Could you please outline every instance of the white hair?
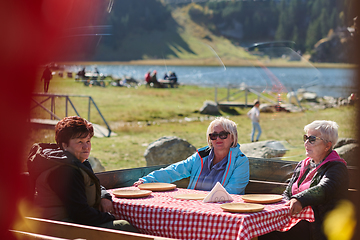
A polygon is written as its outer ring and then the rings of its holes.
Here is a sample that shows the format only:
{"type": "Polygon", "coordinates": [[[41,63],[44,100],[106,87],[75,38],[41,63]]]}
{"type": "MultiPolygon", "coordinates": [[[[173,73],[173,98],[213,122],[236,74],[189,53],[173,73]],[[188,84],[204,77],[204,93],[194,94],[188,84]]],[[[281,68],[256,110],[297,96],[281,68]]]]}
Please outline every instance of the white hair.
{"type": "Polygon", "coordinates": [[[339,127],[337,123],[333,121],[323,120],[316,120],[309,124],[304,127],[304,131],[307,132],[310,130],[315,130],[319,132],[320,134],[319,138],[320,137],[324,140],[332,143],[332,148],[334,147],[338,140],[338,127],[339,127]]]}
{"type": "Polygon", "coordinates": [[[217,125],[221,125],[224,130],[230,133],[230,137],[232,136],[233,141],[231,147],[236,147],[236,146],[238,142],[238,136],[236,123],[231,120],[228,119],[223,117],[218,117],[215,119],[209,124],[206,135],[207,135],[207,141],[210,148],[212,148],[213,147],[212,142],[209,136],[209,134],[213,132],[214,127],[217,125]]]}

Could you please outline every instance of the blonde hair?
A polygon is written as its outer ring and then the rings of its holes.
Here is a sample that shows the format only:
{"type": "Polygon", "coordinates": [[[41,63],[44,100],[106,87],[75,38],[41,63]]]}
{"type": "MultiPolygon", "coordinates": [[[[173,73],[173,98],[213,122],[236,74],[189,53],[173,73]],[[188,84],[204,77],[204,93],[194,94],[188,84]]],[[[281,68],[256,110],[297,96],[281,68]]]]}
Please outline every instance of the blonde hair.
{"type": "Polygon", "coordinates": [[[209,124],[206,135],[207,137],[207,141],[210,148],[213,148],[212,142],[209,136],[209,134],[213,132],[214,127],[217,125],[221,125],[224,130],[230,133],[230,137],[232,137],[233,141],[231,147],[236,147],[238,142],[238,136],[236,123],[231,120],[228,119],[223,117],[218,117],[215,119],[209,124]]]}
{"type": "Polygon", "coordinates": [[[304,127],[304,131],[307,132],[310,130],[315,130],[319,132],[320,133],[320,137],[324,140],[332,143],[332,148],[334,147],[338,140],[338,127],[339,127],[337,123],[333,121],[323,120],[316,120],[309,124],[304,127]]]}

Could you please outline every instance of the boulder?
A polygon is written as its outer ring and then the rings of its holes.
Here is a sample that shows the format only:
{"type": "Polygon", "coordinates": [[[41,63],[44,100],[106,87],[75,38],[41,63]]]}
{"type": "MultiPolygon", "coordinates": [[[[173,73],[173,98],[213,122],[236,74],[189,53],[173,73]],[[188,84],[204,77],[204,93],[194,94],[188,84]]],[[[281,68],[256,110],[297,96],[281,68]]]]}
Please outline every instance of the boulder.
{"type": "Polygon", "coordinates": [[[243,153],[248,157],[261,158],[279,158],[284,156],[287,150],[281,142],[272,140],[268,140],[270,141],[263,141],[251,143],[241,144],[240,148],[243,153]]]}
{"type": "Polygon", "coordinates": [[[90,156],[88,159],[89,162],[92,167],[94,172],[96,173],[97,172],[101,172],[105,171],[105,167],[101,164],[100,160],[94,157],[90,156]]]}
{"type": "Polygon", "coordinates": [[[353,143],[357,143],[359,142],[355,139],[349,138],[339,138],[337,142],[334,147],[334,149],[337,148],[339,148],[345,145],[353,143]]]}
{"type": "Polygon", "coordinates": [[[196,148],[185,140],[179,138],[174,136],[169,136],[167,137],[163,137],[150,144],[145,151],[144,156],[146,160],[148,166],[152,166],[175,163],[179,161],[183,160],[187,158],[196,152],[196,148]]]}
{"type": "Polygon", "coordinates": [[[317,94],[312,92],[304,92],[300,98],[300,100],[299,98],[300,102],[318,102],[317,98],[317,94]]]}
{"type": "Polygon", "coordinates": [[[266,103],[264,104],[260,104],[259,109],[260,112],[269,113],[274,113],[278,110],[276,110],[276,106],[272,104],[268,104],[266,103]]]}
{"type": "Polygon", "coordinates": [[[359,145],[356,143],[351,143],[342,146],[338,148],[334,149],[339,155],[342,158],[347,162],[348,166],[355,166],[357,165],[356,161],[358,161],[358,159],[359,145]]]}
{"type": "Polygon", "coordinates": [[[216,115],[221,115],[221,114],[218,107],[217,103],[216,103],[212,101],[205,101],[201,109],[200,108],[200,112],[201,114],[216,115]]]}

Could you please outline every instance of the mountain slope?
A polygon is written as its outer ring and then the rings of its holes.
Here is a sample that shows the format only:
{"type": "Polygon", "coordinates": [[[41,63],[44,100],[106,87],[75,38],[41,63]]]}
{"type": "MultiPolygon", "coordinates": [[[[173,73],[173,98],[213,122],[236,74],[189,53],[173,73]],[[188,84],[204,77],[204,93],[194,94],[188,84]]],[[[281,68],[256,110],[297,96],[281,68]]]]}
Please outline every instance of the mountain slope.
{"type": "Polygon", "coordinates": [[[166,24],[167,27],[165,31],[161,31],[157,30],[148,32],[144,31],[138,31],[128,34],[122,39],[121,44],[115,48],[102,43],[97,50],[93,60],[108,61],[125,61],[136,60],[159,59],[157,60],[165,59],[200,60],[212,62],[219,62],[219,57],[224,61],[238,61],[239,58],[246,59],[255,59],[242,48],[234,45],[226,38],[213,35],[208,29],[193,22],[189,16],[188,12],[190,5],[181,8],[179,7],[172,11],[170,20],[166,24]]]}

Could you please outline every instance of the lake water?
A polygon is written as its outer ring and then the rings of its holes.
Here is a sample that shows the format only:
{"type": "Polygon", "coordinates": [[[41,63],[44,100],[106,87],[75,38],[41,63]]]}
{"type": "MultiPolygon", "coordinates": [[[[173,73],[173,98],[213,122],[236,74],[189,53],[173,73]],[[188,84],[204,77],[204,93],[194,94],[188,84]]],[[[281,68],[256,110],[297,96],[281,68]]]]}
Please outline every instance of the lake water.
{"type": "MultiPolygon", "coordinates": [[[[99,71],[105,75],[111,74],[116,77],[130,76],[138,80],[144,81],[145,72],[156,70],[158,79],[163,78],[165,72],[172,71],[176,73],[179,83],[187,85],[195,85],[209,87],[226,87],[230,85],[234,87],[239,87],[244,84],[250,87],[255,87],[258,91],[275,90],[281,89],[284,91],[296,90],[300,88],[305,88],[309,91],[315,92],[320,96],[347,97],[354,91],[354,81],[355,69],[327,68],[323,68],[317,69],[311,66],[302,68],[252,67],[238,67],[210,66],[188,66],[132,65],[98,65],[94,66],[87,66],[86,71],[93,71],[96,66],[99,71]]],[[[69,70],[76,72],[80,70],[82,66],[67,66],[69,70]]]]}

